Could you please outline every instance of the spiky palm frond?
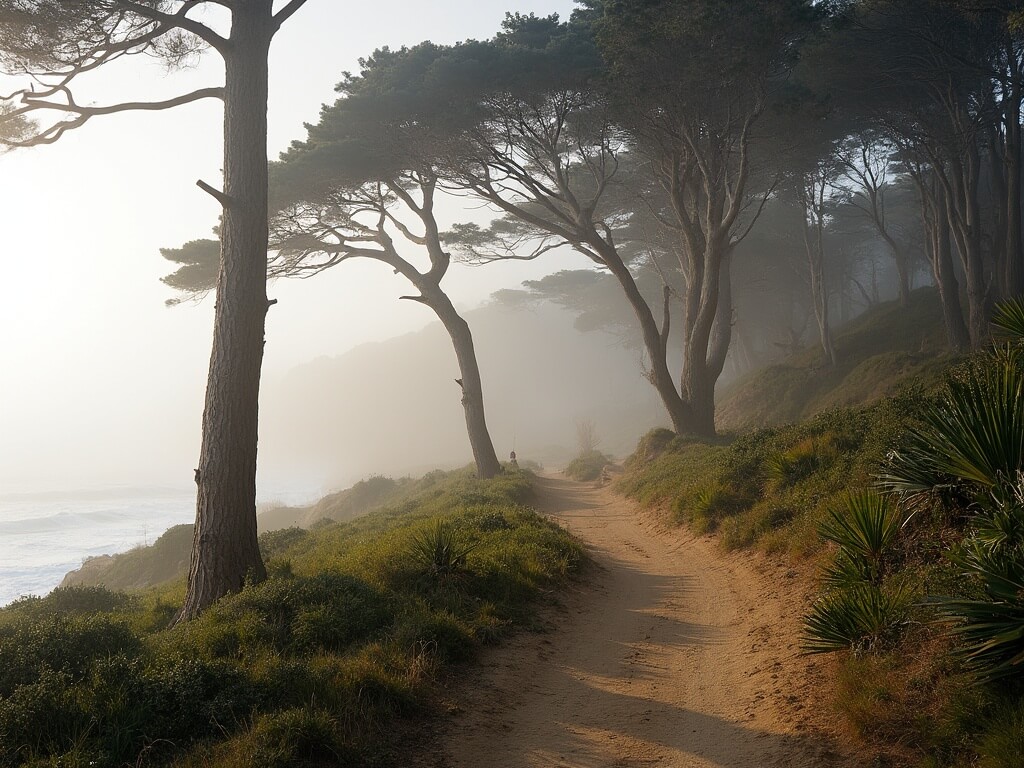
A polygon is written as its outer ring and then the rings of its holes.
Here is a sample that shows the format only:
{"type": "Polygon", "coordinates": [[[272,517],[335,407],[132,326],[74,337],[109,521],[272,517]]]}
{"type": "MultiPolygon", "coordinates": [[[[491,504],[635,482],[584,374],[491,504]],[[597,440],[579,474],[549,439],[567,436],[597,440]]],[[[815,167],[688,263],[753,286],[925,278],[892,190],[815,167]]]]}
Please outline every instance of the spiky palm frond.
{"type": "Polygon", "coordinates": [[[871,584],[860,584],[829,593],[815,602],[811,610],[804,618],[804,633],[801,644],[803,652],[812,654],[848,650],[858,651],[873,648],[893,635],[906,621],[910,602],[909,591],[902,587],[890,591],[871,584]]]}
{"type": "Polygon", "coordinates": [[[993,310],[992,325],[1004,336],[1017,340],[1024,340],[1024,297],[1015,297],[998,303],[993,310]]]}
{"type": "Polygon", "coordinates": [[[890,455],[885,473],[879,479],[880,487],[913,497],[931,493],[957,483],[964,483],[980,491],[1015,479],[1024,459],[1024,353],[1018,350],[1004,349],[991,364],[969,369],[950,381],[942,403],[922,416],[922,425],[910,430],[902,447],[890,455]]]}
{"type": "Polygon", "coordinates": [[[961,638],[966,665],[984,682],[1024,672],[1024,553],[1018,548],[1010,550],[994,550],[976,541],[955,559],[965,569],[966,575],[980,580],[986,594],[986,598],[977,600],[955,599],[938,599],[940,616],[945,620],[955,622],[952,632],[961,638]]]}
{"type": "Polygon", "coordinates": [[[465,569],[468,555],[477,545],[462,543],[456,529],[444,520],[436,523],[413,536],[411,548],[411,557],[426,575],[442,579],[456,575],[465,569]]]}
{"type": "Polygon", "coordinates": [[[896,504],[887,497],[868,491],[850,493],[842,510],[832,510],[818,529],[822,537],[837,544],[851,567],[845,569],[847,574],[852,573],[854,568],[860,571],[870,583],[879,583],[882,577],[882,558],[891,547],[906,519],[896,504]]]}

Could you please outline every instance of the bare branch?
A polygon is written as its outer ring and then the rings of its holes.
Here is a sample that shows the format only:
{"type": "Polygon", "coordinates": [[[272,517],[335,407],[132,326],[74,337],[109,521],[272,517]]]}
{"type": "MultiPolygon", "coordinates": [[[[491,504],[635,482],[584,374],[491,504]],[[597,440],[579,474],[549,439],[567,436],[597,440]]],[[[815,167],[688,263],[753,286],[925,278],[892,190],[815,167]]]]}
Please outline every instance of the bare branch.
{"type": "Polygon", "coordinates": [[[307,2],[307,0],[290,0],[287,5],[280,9],[274,17],[276,28],[279,28],[307,2]]]}
{"type": "Polygon", "coordinates": [[[129,0],[114,0],[115,5],[145,18],[158,22],[169,28],[178,28],[193,34],[201,39],[219,52],[224,53],[228,46],[229,42],[204,24],[187,17],[187,13],[194,7],[201,4],[201,0],[187,0],[175,14],[169,14],[148,6],[129,0]]]}
{"type": "Polygon", "coordinates": [[[28,92],[22,94],[22,101],[26,105],[13,111],[3,119],[11,119],[41,110],[57,111],[74,114],[76,117],[58,122],[42,130],[32,137],[21,141],[6,142],[9,146],[22,147],[51,144],[57,141],[65,131],[82,126],[92,117],[130,111],[157,111],[171,108],[208,98],[223,99],[223,87],[214,87],[201,89],[167,100],[156,102],[129,102],[97,107],[87,107],[76,104],[69,96],[69,102],[54,102],[39,98],[28,92]]]}

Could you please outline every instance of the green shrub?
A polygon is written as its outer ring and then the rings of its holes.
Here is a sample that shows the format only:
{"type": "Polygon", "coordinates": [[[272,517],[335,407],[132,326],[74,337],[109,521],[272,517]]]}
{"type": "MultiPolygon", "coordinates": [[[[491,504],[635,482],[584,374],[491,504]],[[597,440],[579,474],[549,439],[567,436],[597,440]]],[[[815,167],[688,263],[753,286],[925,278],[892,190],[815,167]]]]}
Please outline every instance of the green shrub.
{"type": "Polygon", "coordinates": [[[604,467],[611,463],[611,458],[596,450],[590,450],[578,456],[571,461],[564,471],[565,475],[577,481],[591,481],[599,478],[604,467]]]}
{"type": "Polygon", "coordinates": [[[696,533],[702,534],[715,531],[723,519],[734,514],[741,509],[746,501],[742,496],[720,480],[710,482],[697,490],[690,502],[682,496],[676,503],[675,508],[676,515],[686,521],[696,533]]]}
{"type": "Polygon", "coordinates": [[[20,613],[38,615],[58,613],[108,613],[125,610],[134,604],[135,599],[127,593],[111,591],[101,586],[69,586],[56,588],[44,597],[23,597],[9,604],[5,610],[9,613],[20,613]]]}
{"type": "Polygon", "coordinates": [[[856,584],[847,588],[831,592],[818,599],[804,618],[805,630],[801,648],[807,653],[824,653],[841,650],[863,651],[876,648],[892,640],[909,615],[910,596],[907,590],[898,588],[886,590],[871,584],[856,584]]]}
{"type": "Polygon", "coordinates": [[[306,766],[339,765],[345,751],[338,736],[338,726],[330,713],[309,705],[264,715],[257,719],[249,735],[250,765],[254,768],[302,768],[306,766]]]}
{"type": "Polygon", "coordinates": [[[133,657],[141,652],[141,641],[124,622],[102,614],[80,616],[60,614],[28,618],[0,626],[0,696],[11,695],[18,686],[31,683],[48,671],[60,675],[72,682],[80,681],[90,673],[93,663],[99,659],[122,654],[133,657]]]}
{"type": "Polygon", "coordinates": [[[991,549],[976,542],[968,542],[956,558],[968,577],[980,583],[985,597],[978,599],[943,598],[936,601],[939,607],[939,616],[953,622],[952,630],[963,642],[962,652],[969,667],[984,681],[1011,676],[1019,676],[1024,662],[1024,554],[1018,549],[1008,551],[991,549]]]}
{"type": "Polygon", "coordinates": [[[764,468],[767,478],[781,488],[789,487],[807,478],[834,456],[834,450],[827,442],[811,436],[783,450],[773,452],[765,460],[764,468]]]}
{"type": "Polygon", "coordinates": [[[1024,755],[1024,700],[1002,702],[994,715],[990,716],[977,742],[977,750],[979,757],[978,768],[1018,768],[1024,755]]]}
{"type": "Polygon", "coordinates": [[[242,592],[222,599],[189,627],[189,632],[204,654],[216,658],[243,655],[257,655],[268,649],[281,653],[312,653],[318,651],[337,651],[382,631],[388,625],[390,614],[388,597],[359,579],[340,573],[322,572],[308,577],[269,579],[260,584],[246,587],[242,592]]]}
{"type": "Polygon", "coordinates": [[[871,492],[862,491],[850,493],[842,510],[833,509],[819,528],[822,538],[839,546],[840,552],[827,580],[835,584],[847,583],[852,577],[879,586],[885,574],[884,559],[893,546],[906,519],[897,504],[887,497],[871,492]]]}
{"type": "Polygon", "coordinates": [[[1015,481],[1018,471],[1024,464],[1024,351],[1016,348],[1006,348],[990,361],[977,361],[963,367],[950,378],[945,391],[936,405],[919,415],[920,424],[908,429],[901,445],[891,455],[881,482],[883,488],[901,493],[912,500],[926,498],[954,484],[966,486],[965,491],[975,497],[999,484],[1015,481]]]}
{"type": "Polygon", "coordinates": [[[465,572],[468,554],[475,548],[476,544],[465,542],[457,529],[450,523],[443,520],[438,520],[415,534],[411,541],[410,558],[423,576],[436,581],[446,581],[457,577],[465,572]]]}

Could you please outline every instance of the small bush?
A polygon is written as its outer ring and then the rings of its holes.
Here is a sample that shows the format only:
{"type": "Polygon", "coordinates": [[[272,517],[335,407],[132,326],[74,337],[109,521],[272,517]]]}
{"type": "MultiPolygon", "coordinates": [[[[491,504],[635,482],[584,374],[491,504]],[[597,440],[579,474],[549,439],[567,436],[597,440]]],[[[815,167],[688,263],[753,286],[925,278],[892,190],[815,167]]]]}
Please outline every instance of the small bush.
{"type": "Polygon", "coordinates": [[[1024,752],[1024,700],[1011,701],[1003,703],[988,720],[977,743],[977,750],[979,757],[978,768],[1019,768],[1024,752]]]}
{"type": "Polygon", "coordinates": [[[135,599],[127,593],[111,591],[101,586],[69,586],[55,588],[45,597],[24,597],[8,605],[6,610],[10,613],[30,613],[36,615],[59,613],[85,614],[90,613],[108,613],[125,610],[134,605],[135,599]]]}
{"type": "Polygon", "coordinates": [[[880,585],[885,574],[885,557],[892,548],[905,521],[905,516],[891,499],[873,492],[851,492],[842,508],[832,510],[819,529],[822,538],[839,546],[840,552],[827,579],[834,584],[841,584],[855,577],[875,585],[880,585]]]}
{"type": "Polygon", "coordinates": [[[82,616],[55,614],[39,618],[29,617],[24,620],[0,626],[0,696],[11,695],[18,686],[32,683],[45,673],[57,673],[73,683],[86,678],[96,660],[121,654],[133,657],[141,652],[141,641],[124,622],[102,614],[82,616]]]}
{"type": "Polygon", "coordinates": [[[892,640],[909,615],[910,595],[903,589],[884,590],[872,584],[857,584],[845,589],[833,591],[818,599],[804,618],[805,630],[801,648],[807,653],[824,653],[841,650],[863,651],[878,648],[892,640]]]}
{"type": "Polygon", "coordinates": [[[592,481],[600,477],[602,471],[611,461],[609,457],[595,449],[581,454],[571,461],[564,471],[565,475],[577,481],[592,481]]]}
{"type": "Polygon", "coordinates": [[[250,764],[253,768],[298,768],[340,763],[344,751],[337,734],[337,724],[328,712],[309,705],[261,716],[256,721],[249,736],[250,764]]]}
{"type": "Polygon", "coordinates": [[[439,520],[416,534],[411,541],[410,559],[419,569],[422,575],[437,581],[451,580],[465,572],[468,554],[477,546],[463,541],[457,529],[445,520],[439,520]]]}

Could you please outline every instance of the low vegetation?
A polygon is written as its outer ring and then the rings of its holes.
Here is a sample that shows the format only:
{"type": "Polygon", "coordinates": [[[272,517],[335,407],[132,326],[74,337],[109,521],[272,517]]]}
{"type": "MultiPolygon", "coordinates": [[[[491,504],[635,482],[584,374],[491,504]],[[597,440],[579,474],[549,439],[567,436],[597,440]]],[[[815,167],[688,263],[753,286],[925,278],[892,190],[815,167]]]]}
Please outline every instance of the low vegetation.
{"type": "MultiPolygon", "coordinates": [[[[315,529],[350,520],[389,505],[398,505],[431,490],[446,474],[430,473],[419,479],[407,478],[397,479],[376,475],[359,481],[349,488],[327,495],[313,505],[302,507],[273,506],[260,512],[257,519],[260,532],[260,549],[264,559],[272,556],[285,543],[291,542],[300,534],[299,529],[315,529]]],[[[190,523],[171,527],[151,545],[139,547],[123,553],[86,559],[81,568],[66,575],[61,586],[98,586],[113,590],[137,590],[163,585],[183,577],[187,572],[193,539],[193,527],[190,523]]]]}
{"type": "Polygon", "coordinates": [[[837,365],[822,366],[820,348],[814,347],[798,352],[782,362],[754,372],[725,388],[717,411],[718,424],[725,429],[739,431],[798,422],[833,409],[867,404],[897,393],[915,381],[934,381],[953,360],[943,337],[942,310],[938,295],[933,288],[921,288],[911,293],[907,308],[894,301],[879,305],[847,324],[836,336],[837,365]]]}
{"type": "MultiPolygon", "coordinates": [[[[805,651],[813,653],[836,652],[838,669],[834,704],[880,765],[1007,768],[1020,765],[1024,696],[1019,674],[1024,653],[1024,503],[1020,469],[1024,455],[1024,353],[1016,340],[947,367],[943,376],[911,379],[900,392],[869,405],[827,411],[802,423],[756,430],[716,445],[683,440],[659,430],[643,438],[618,485],[621,490],[699,531],[715,532],[725,548],[756,547],[818,565],[820,593],[805,618],[805,651]]],[[[1011,336],[1024,307],[997,313],[997,320],[1011,336]]]]}
{"type": "Polygon", "coordinates": [[[427,713],[433,684],[450,665],[469,659],[482,644],[494,643],[514,628],[532,626],[538,601],[581,567],[585,554],[565,533],[524,506],[530,492],[527,474],[514,471],[492,481],[477,481],[467,472],[429,474],[416,495],[349,523],[326,525],[317,530],[285,529],[264,536],[261,544],[271,577],[219,602],[195,621],[166,630],[183,597],[183,582],[131,596],[96,587],[61,587],[44,598],[25,598],[0,611],[0,766],[238,766],[401,765],[396,727],[407,715],[427,713]]]}
{"type": "Polygon", "coordinates": [[[578,481],[591,481],[599,478],[604,468],[613,462],[610,457],[596,450],[589,450],[578,455],[567,465],[564,471],[565,475],[578,481]]]}

